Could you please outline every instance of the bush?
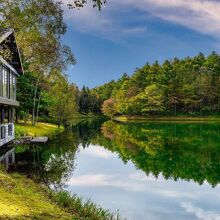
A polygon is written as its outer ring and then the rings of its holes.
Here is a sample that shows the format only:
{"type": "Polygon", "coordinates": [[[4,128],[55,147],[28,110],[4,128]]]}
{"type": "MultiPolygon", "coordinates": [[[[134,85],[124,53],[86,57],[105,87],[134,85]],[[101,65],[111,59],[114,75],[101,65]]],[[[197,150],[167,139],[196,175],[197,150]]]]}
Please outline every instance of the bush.
{"type": "Polygon", "coordinates": [[[38,119],[39,122],[43,122],[48,123],[57,124],[57,120],[54,118],[42,115],[43,116],[39,116],[38,119]]]}
{"type": "Polygon", "coordinates": [[[23,128],[19,126],[15,126],[15,138],[18,139],[22,137],[27,135],[28,133],[27,129],[23,128]]]}
{"type": "Polygon", "coordinates": [[[115,216],[107,210],[104,209],[98,206],[89,200],[85,202],[83,202],[82,198],[75,196],[77,195],[72,196],[66,191],[62,191],[55,193],[54,198],[56,203],[57,203],[61,206],[66,208],[72,213],[77,213],[77,219],[88,220],[111,220],[116,219],[114,220],[119,220],[119,216],[117,213],[116,216],[115,216]]]}
{"type": "Polygon", "coordinates": [[[0,171],[5,172],[6,170],[5,165],[1,163],[0,164],[0,171]]]}
{"type": "Polygon", "coordinates": [[[111,118],[116,114],[115,105],[115,101],[111,98],[109,99],[104,101],[102,105],[102,110],[103,114],[111,118]]]}

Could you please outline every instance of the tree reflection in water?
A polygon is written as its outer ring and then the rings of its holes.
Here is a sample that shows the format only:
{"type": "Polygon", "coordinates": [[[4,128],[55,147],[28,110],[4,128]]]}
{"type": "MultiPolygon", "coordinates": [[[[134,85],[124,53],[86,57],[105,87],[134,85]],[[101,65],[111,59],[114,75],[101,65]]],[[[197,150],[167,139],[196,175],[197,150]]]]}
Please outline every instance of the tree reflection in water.
{"type": "Polygon", "coordinates": [[[202,185],[206,181],[214,187],[220,182],[220,124],[188,123],[163,123],[159,122],[145,123],[117,123],[112,121],[92,120],[88,120],[78,123],[69,130],[59,136],[54,140],[45,145],[41,145],[33,147],[29,146],[18,146],[16,149],[16,164],[15,169],[28,175],[36,176],[47,184],[55,188],[63,188],[74,170],[75,166],[75,156],[80,146],[85,148],[92,144],[99,145],[118,155],[125,163],[130,161],[135,165],[137,169],[141,169],[147,175],[152,174],[157,177],[161,174],[167,179],[171,178],[175,180],[182,179],[187,181],[192,180],[202,185]]]}

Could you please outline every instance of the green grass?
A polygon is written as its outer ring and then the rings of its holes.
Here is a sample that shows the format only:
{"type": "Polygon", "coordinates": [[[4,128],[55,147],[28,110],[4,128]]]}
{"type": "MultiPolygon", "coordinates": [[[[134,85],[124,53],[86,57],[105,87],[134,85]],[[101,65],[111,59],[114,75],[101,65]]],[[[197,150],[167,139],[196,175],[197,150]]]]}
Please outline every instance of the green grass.
{"type": "Polygon", "coordinates": [[[124,115],[120,116],[116,116],[115,115],[114,120],[122,122],[139,121],[144,121],[142,122],[151,121],[155,121],[172,122],[220,122],[220,116],[131,116],[124,115]]]}
{"type": "MultiPolygon", "coordinates": [[[[50,190],[43,185],[16,173],[8,174],[4,173],[4,167],[0,166],[0,219],[18,220],[23,219],[30,219],[53,220],[59,219],[84,220],[108,220],[119,219],[118,215],[115,216],[108,211],[91,202],[90,200],[85,201],[81,198],[76,196],[77,195],[72,196],[66,191],[55,192],[50,190]]],[[[58,133],[63,132],[64,128],[58,129],[55,125],[47,123],[38,123],[34,126],[29,123],[20,123],[15,125],[16,137],[19,138],[23,136],[45,136],[52,137],[58,133]]]]}
{"type": "Polygon", "coordinates": [[[53,192],[39,184],[37,184],[32,180],[28,179],[25,177],[15,173],[10,175],[0,171],[0,219],[14,219],[12,220],[29,219],[54,220],[56,219],[89,220],[108,220],[119,219],[118,215],[114,216],[108,211],[101,208],[93,203],[89,201],[83,202],[83,200],[76,196],[71,196],[68,192],[64,191],[58,192],[53,192]]]}
{"type": "Polygon", "coordinates": [[[76,219],[87,220],[94,219],[107,220],[105,219],[114,220],[112,219],[118,220],[120,219],[119,215],[110,213],[109,211],[102,208],[97,205],[89,200],[88,200],[84,202],[83,199],[75,195],[71,196],[68,192],[64,191],[60,191],[54,195],[54,199],[57,203],[66,208],[69,212],[74,213],[76,219]]]}
{"type": "Polygon", "coordinates": [[[21,122],[22,123],[15,124],[15,134],[16,138],[19,138],[23,136],[34,136],[32,137],[39,136],[47,136],[50,138],[51,138],[56,135],[62,132],[63,132],[64,128],[63,127],[59,128],[56,125],[48,123],[39,122],[34,126],[32,126],[30,122],[25,123],[21,122]]]}
{"type": "Polygon", "coordinates": [[[0,219],[46,219],[72,219],[71,215],[63,210],[56,204],[52,202],[49,196],[49,192],[44,188],[39,186],[32,181],[24,177],[17,174],[12,174],[11,176],[0,171],[0,215],[0,219]]]}

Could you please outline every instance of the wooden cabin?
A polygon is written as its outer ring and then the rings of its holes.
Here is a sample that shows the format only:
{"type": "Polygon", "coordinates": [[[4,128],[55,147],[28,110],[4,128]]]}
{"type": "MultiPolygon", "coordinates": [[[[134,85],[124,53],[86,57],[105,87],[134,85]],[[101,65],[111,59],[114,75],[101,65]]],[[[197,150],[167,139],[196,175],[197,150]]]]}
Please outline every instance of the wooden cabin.
{"type": "Polygon", "coordinates": [[[8,58],[3,58],[3,56],[0,56],[0,146],[4,145],[14,139],[15,135],[14,128],[14,122],[15,108],[19,106],[19,104],[16,100],[16,82],[19,75],[23,74],[23,70],[19,52],[16,42],[15,36],[13,30],[6,30],[1,33],[0,38],[0,51],[10,51],[8,58]]]}

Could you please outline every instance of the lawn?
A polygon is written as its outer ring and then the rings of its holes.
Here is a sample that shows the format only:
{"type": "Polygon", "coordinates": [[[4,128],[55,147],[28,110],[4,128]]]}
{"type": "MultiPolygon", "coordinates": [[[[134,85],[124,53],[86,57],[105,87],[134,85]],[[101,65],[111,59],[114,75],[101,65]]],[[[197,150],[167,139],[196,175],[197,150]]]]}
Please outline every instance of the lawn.
{"type": "Polygon", "coordinates": [[[48,123],[39,122],[34,126],[32,126],[30,122],[24,123],[25,122],[21,122],[17,124],[15,124],[15,130],[16,138],[18,138],[22,136],[34,136],[32,137],[39,136],[47,136],[50,138],[64,131],[64,128],[62,127],[58,128],[56,125],[48,123]]]}
{"type": "Polygon", "coordinates": [[[18,174],[14,174],[10,175],[4,173],[0,171],[0,198],[1,196],[0,205],[0,219],[46,219],[44,220],[51,219],[73,219],[73,217],[69,214],[63,210],[56,204],[50,201],[48,194],[48,190],[36,184],[32,181],[18,174]]]}
{"type": "Polygon", "coordinates": [[[73,220],[119,220],[120,218],[118,214],[113,215],[107,210],[103,209],[89,200],[85,201],[81,198],[76,196],[71,196],[68,192],[62,191],[58,192],[52,191],[47,188],[41,184],[36,183],[32,180],[25,177],[19,174],[15,173],[9,175],[0,170],[0,219],[19,220],[26,219],[53,220],[59,219],[66,220],[64,219],[73,220]]]}

